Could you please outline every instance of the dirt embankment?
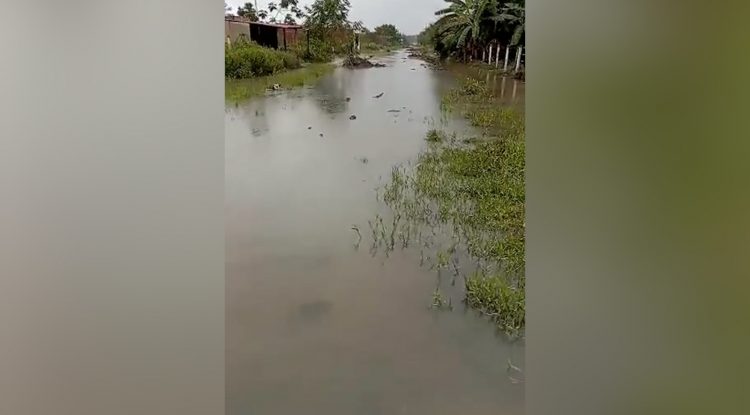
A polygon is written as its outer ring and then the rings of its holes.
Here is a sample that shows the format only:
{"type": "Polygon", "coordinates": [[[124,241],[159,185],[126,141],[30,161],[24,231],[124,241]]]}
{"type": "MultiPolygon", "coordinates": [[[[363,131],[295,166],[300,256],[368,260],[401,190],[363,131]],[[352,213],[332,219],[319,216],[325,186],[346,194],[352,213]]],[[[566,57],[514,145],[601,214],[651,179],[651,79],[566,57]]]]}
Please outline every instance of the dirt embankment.
{"type": "Polygon", "coordinates": [[[428,52],[420,48],[412,47],[407,49],[409,58],[419,59],[424,61],[429,64],[436,67],[440,65],[440,61],[438,57],[433,53],[428,52]]]}
{"type": "Polygon", "coordinates": [[[376,62],[374,63],[367,59],[358,55],[348,55],[344,60],[342,64],[344,67],[356,69],[361,68],[384,67],[387,65],[376,62]]]}

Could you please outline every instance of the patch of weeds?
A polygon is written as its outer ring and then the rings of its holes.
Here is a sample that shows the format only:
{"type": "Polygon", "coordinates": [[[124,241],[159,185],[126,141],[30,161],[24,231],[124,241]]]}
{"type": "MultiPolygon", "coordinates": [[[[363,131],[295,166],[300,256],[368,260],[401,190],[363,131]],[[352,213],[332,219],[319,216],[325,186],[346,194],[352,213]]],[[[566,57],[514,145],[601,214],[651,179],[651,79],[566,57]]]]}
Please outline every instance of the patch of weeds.
{"type": "Polygon", "coordinates": [[[444,141],[445,137],[443,132],[435,129],[431,129],[433,130],[428,131],[426,135],[426,141],[431,142],[440,142],[444,141]]]}
{"type": "MultiPolygon", "coordinates": [[[[490,99],[475,100],[476,96],[486,93],[486,87],[473,81],[468,82],[451,92],[448,101],[459,104],[471,103],[472,107],[465,114],[472,124],[482,128],[484,136],[458,139],[434,128],[427,133],[426,140],[434,144],[421,154],[412,167],[394,166],[389,182],[377,193],[392,212],[392,221],[377,215],[375,222],[370,221],[373,237],[373,253],[382,248],[388,256],[398,238],[403,248],[416,244],[420,252],[421,264],[437,270],[439,279],[442,272],[452,273],[452,285],[458,277],[463,277],[467,304],[491,317],[500,329],[511,334],[522,332],[525,324],[525,131],[522,114],[513,109],[502,108],[490,99]],[[464,265],[467,256],[472,264],[458,266],[459,258],[464,265]]],[[[435,305],[442,304],[437,290],[432,299],[435,305]]]]}
{"type": "Polygon", "coordinates": [[[478,273],[466,279],[466,303],[488,316],[504,331],[508,333],[517,333],[525,327],[525,296],[523,286],[515,287],[510,284],[500,275],[486,276],[478,273]]]}
{"type": "Polygon", "coordinates": [[[453,310],[452,301],[450,298],[446,299],[437,287],[433,293],[432,298],[431,308],[440,309],[446,309],[453,310]]]}
{"type": "Polygon", "coordinates": [[[271,75],[246,79],[232,80],[225,81],[225,99],[230,102],[236,103],[257,96],[264,95],[272,85],[277,84],[283,89],[292,89],[314,84],[321,77],[329,73],[334,69],[333,65],[325,63],[313,63],[302,68],[278,73],[271,75]]]}
{"type": "Polygon", "coordinates": [[[460,95],[469,96],[488,96],[488,89],[485,83],[476,79],[472,78],[467,78],[462,84],[459,89],[460,95]]]}
{"type": "Polygon", "coordinates": [[[518,134],[524,132],[524,121],[514,110],[506,108],[493,106],[482,106],[469,109],[466,114],[472,125],[483,129],[485,133],[502,134],[518,134]]]}
{"type": "Polygon", "coordinates": [[[225,44],[225,77],[233,79],[241,79],[267,75],[288,69],[293,69],[301,67],[300,59],[292,53],[264,47],[254,42],[244,40],[240,38],[231,46],[225,44]]]}

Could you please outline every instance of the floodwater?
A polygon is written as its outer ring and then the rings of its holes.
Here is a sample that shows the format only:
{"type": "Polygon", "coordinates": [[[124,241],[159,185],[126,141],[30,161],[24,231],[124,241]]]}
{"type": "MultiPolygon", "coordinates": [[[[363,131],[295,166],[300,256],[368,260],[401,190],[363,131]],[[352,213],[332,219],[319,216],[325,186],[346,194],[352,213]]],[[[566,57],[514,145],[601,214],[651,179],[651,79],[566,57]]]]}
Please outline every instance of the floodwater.
{"type": "MultiPolygon", "coordinates": [[[[508,372],[508,359],[523,368],[524,346],[496,332],[492,323],[460,304],[460,297],[453,297],[454,311],[430,309],[436,279],[435,272],[420,266],[420,252],[395,250],[388,259],[368,253],[368,220],[385,208],[376,198],[375,188],[387,182],[393,165],[413,160],[425,146],[424,133],[445,121],[440,110],[440,97],[452,84],[452,78],[446,71],[435,71],[400,52],[379,60],[389,67],[353,70],[338,68],[314,87],[255,98],[237,105],[227,103],[225,119],[226,177],[226,410],[229,415],[264,415],[307,414],[318,415],[417,414],[523,414],[524,384],[509,378],[523,378],[523,374],[508,372]],[[362,247],[357,250],[353,225],[358,225],[363,235],[362,247]]],[[[465,128],[461,120],[448,120],[452,128],[465,128]]],[[[516,86],[515,104],[524,99],[516,86]]],[[[506,79],[511,92],[515,81],[506,79]]]]}

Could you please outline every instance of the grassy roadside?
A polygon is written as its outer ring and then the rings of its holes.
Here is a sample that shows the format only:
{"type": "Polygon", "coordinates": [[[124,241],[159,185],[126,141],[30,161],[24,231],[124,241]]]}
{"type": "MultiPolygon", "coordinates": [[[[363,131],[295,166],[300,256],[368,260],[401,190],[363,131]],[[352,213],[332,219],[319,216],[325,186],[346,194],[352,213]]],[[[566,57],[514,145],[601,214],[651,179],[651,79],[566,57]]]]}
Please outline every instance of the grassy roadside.
{"type": "Polygon", "coordinates": [[[334,67],[334,64],[324,63],[312,63],[299,69],[295,69],[270,75],[244,79],[230,80],[226,80],[225,85],[225,97],[226,101],[236,103],[255,96],[259,96],[265,94],[268,89],[275,84],[279,84],[282,89],[291,89],[311,85],[322,76],[332,71],[334,67]]]}
{"type": "Polygon", "coordinates": [[[443,107],[448,111],[459,111],[481,132],[479,137],[464,137],[450,136],[443,131],[433,130],[427,134],[429,149],[422,153],[412,168],[395,167],[390,182],[384,187],[383,200],[392,210],[394,217],[393,223],[374,222],[373,235],[378,235],[386,249],[392,249],[397,240],[405,247],[407,239],[414,239],[422,249],[436,250],[434,267],[440,272],[453,274],[452,284],[460,277],[464,283],[465,302],[491,318],[500,329],[510,334],[521,334],[525,326],[525,180],[525,133],[523,115],[515,110],[498,106],[484,82],[468,79],[460,86],[443,97],[443,107]],[[457,266],[462,254],[471,258],[472,266],[457,266]],[[439,235],[440,242],[424,236],[439,235]]]}

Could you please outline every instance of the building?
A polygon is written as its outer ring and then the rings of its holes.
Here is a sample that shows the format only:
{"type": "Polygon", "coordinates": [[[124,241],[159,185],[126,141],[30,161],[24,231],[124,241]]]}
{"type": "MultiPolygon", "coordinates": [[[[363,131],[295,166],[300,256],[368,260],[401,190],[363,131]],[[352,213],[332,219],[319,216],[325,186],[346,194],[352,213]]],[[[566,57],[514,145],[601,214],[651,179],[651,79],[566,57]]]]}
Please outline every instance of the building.
{"type": "Polygon", "coordinates": [[[303,27],[298,25],[277,24],[273,23],[253,22],[241,17],[235,16],[225,16],[225,37],[228,37],[231,42],[235,42],[239,37],[243,36],[263,46],[276,49],[288,49],[294,47],[300,40],[303,27]]]}

